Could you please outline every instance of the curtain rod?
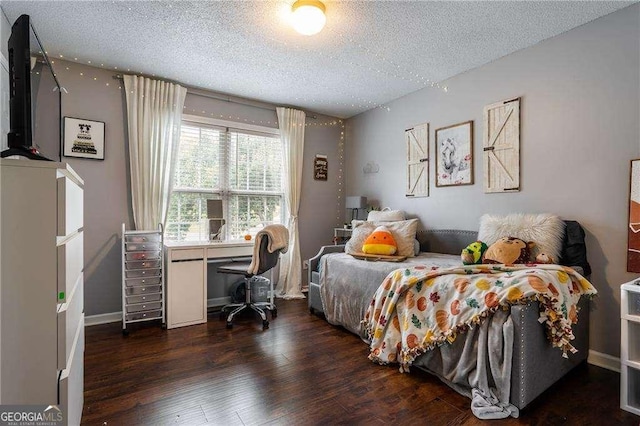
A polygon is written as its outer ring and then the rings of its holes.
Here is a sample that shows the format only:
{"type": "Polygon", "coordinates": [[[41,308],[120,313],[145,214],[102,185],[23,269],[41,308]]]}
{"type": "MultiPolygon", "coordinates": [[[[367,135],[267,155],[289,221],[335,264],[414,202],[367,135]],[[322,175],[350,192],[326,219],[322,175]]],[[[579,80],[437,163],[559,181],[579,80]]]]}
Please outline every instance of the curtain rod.
{"type": "MultiPolygon", "coordinates": [[[[276,110],[276,106],[265,102],[257,101],[218,93],[186,85],[182,83],[173,80],[156,78],[159,80],[172,83],[179,84],[187,89],[189,93],[199,96],[223,101],[236,104],[245,105],[267,110],[274,111],[276,110]]],[[[316,114],[308,111],[304,111],[307,118],[314,119],[318,118],[316,114]]],[[[112,79],[123,80],[122,74],[114,74],[112,79]]]]}

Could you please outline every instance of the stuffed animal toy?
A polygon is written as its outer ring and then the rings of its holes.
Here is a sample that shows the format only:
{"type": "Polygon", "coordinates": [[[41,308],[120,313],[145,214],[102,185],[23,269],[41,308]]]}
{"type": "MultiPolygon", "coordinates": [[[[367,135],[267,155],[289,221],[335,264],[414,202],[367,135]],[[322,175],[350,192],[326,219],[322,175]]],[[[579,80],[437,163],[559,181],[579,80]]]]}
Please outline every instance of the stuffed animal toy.
{"type": "Polygon", "coordinates": [[[394,255],[397,250],[397,244],[389,229],[384,226],[379,226],[368,236],[363,245],[362,249],[363,253],[381,255],[394,255]]]}
{"type": "Polygon", "coordinates": [[[550,256],[542,252],[537,255],[535,259],[535,263],[540,264],[553,264],[555,263],[554,259],[550,256]]]}
{"type": "Polygon", "coordinates": [[[526,242],[520,239],[512,237],[503,237],[491,245],[484,254],[482,263],[509,264],[519,264],[528,263],[530,259],[530,251],[536,244],[532,242],[526,242]]]}
{"type": "Polygon", "coordinates": [[[466,248],[462,250],[461,257],[463,264],[467,265],[478,264],[482,262],[482,257],[488,247],[484,242],[480,241],[476,241],[476,242],[469,244],[466,248]]]}

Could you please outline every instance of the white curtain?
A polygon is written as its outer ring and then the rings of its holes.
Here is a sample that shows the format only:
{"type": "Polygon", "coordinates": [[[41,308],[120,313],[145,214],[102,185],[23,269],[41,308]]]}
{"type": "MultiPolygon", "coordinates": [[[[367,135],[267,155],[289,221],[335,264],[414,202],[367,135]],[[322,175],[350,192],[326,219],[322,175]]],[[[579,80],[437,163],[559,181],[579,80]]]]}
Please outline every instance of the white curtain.
{"type": "Polygon", "coordinates": [[[302,273],[298,226],[298,213],[301,190],[305,124],[305,112],[281,107],[277,107],[277,112],[280,134],[283,143],[284,155],[284,167],[286,171],[285,187],[285,196],[288,214],[289,246],[288,250],[282,257],[280,263],[280,274],[276,291],[277,296],[287,299],[305,298],[302,292],[302,273]]]}
{"type": "Polygon", "coordinates": [[[161,222],[164,226],[169,205],[177,148],[179,143],[182,112],[187,89],[179,85],[138,76],[124,75],[128,124],[132,202],[135,225],[137,230],[156,229],[161,222]]]}

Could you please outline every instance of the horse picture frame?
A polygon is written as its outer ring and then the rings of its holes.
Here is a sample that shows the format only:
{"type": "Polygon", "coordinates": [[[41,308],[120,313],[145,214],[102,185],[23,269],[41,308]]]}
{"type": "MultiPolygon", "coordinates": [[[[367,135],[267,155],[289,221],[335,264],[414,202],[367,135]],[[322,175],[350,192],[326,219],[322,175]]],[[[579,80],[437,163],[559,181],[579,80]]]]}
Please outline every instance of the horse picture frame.
{"type": "Polygon", "coordinates": [[[640,272],[640,159],[635,159],[630,161],[629,201],[628,226],[627,230],[628,238],[627,263],[627,272],[631,272],[636,273],[640,272]]]}
{"type": "Polygon", "coordinates": [[[436,156],[436,187],[468,185],[473,185],[474,181],[473,158],[473,120],[468,121],[440,128],[435,130],[436,156]]]}

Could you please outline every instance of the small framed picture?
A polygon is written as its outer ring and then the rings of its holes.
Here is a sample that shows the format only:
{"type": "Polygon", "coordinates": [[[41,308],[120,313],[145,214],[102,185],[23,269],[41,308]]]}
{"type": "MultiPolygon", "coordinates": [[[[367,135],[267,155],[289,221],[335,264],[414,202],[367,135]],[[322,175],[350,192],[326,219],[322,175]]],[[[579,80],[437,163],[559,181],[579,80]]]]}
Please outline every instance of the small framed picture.
{"type": "Polygon", "coordinates": [[[328,173],[328,159],[327,155],[317,154],[314,160],[314,180],[327,181],[328,173]]]}
{"type": "Polygon", "coordinates": [[[63,155],[67,157],[74,157],[101,160],[104,160],[105,128],[105,123],[97,121],[87,120],[70,117],[64,117],[64,128],[63,155]]]}
{"type": "Polygon", "coordinates": [[[445,127],[435,130],[436,148],[436,187],[448,186],[471,185],[474,183],[473,170],[473,120],[445,127]]]}

